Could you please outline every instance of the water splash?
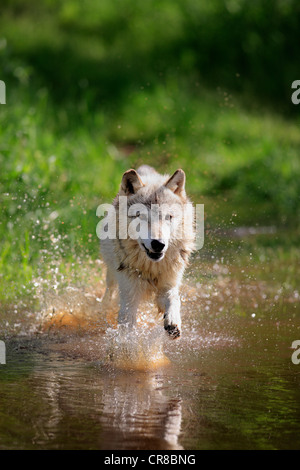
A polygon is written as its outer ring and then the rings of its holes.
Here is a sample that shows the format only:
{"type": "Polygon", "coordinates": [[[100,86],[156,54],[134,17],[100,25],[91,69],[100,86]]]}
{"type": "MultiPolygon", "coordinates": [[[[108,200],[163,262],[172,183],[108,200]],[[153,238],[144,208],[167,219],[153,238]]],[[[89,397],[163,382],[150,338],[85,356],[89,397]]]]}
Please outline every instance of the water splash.
{"type": "Polygon", "coordinates": [[[107,353],[112,365],[117,368],[135,370],[149,370],[168,365],[170,362],[164,353],[164,347],[165,333],[161,325],[150,328],[142,328],[141,326],[130,329],[125,326],[121,325],[116,329],[111,328],[106,331],[107,353]]]}
{"type": "Polygon", "coordinates": [[[162,322],[162,318],[158,319],[156,309],[154,305],[147,306],[143,305],[139,313],[136,328],[129,328],[117,324],[118,303],[114,302],[109,309],[101,304],[105,287],[94,291],[79,287],[70,286],[59,292],[53,289],[43,293],[43,308],[39,316],[42,321],[41,332],[58,335],[60,338],[64,337],[64,345],[59,346],[60,350],[66,353],[83,357],[99,362],[103,365],[115,368],[129,370],[151,370],[168,365],[170,362],[164,353],[164,344],[166,336],[162,322]],[[82,336],[80,342],[78,336],[82,336]]]}

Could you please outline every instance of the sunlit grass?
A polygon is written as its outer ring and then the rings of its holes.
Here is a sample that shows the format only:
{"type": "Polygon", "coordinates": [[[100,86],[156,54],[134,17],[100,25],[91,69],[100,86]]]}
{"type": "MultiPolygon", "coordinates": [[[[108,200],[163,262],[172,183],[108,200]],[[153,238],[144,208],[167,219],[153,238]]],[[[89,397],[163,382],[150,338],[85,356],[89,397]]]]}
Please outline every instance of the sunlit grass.
{"type": "MultiPolygon", "coordinates": [[[[134,98],[122,107],[118,115],[110,114],[107,120],[100,110],[91,117],[87,111],[74,107],[59,109],[52,104],[47,90],[41,90],[33,97],[25,86],[10,107],[1,108],[1,214],[0,230],[2,242],[1,248],[2,298],[13,297],[21,286],[30,284],[41,259],[40,251],[50,246],[50,236],[60,234],[67,236],[63,256],[68,257],[86,250],[94,256],[98,257],[98,241],[95,234],[97,205],[104,201],[111,201],[118,188],[123,171],[144,162],[154,165],[158,170],[173,171],[180,166],[187,172],[187,189],[195,202],[204,202],[207,227],[279,223],[281,215],[290,220],[290,208],[283,200],[293,187],[278,186],[291,178],[297,190],[295,177],[299,170],[298,153],[298,134],[294,126],[278,117],[248,113],[239,105],[220,107],[220,96],[203,91],[189,99],[187,92],[177,95],[171,85],[167,89],[161,86],[151,92],[137,91],[134,98]],[[277,167],[282,179],[273,180],[277,167]],[[264,190],[274,193],[274,197],[265,198],[264,190]],[[268,165],[272,165],[272,175],[268,177],[268,165]],[[290,157],[289,165],[285,165],[287,153],[290,157]],[[249,199],[247,193],[247,184],[250,188],[249,199]]],[[[293,202],[297,194],[290,195],[293,202]]]]}
{"type": "MultiPolygon", "coordinates": [[[[180,44],[191,10],[208,16],[219,9],[217,5],[196,7],[191,3],[185,17],[180,13],[185,4],[164,1],[156,13],[156,23],[147,19],[148,3],[134,10],[130,1],[125,3],[133,15],[130,29],[116,5],[109,2],[85,2],[85,8],[78,2],[12,2],[8,1],[1,17],[0,62],[7,87],[7,103],[0,108],[0,299],[12,299],[28,290],[44,264],[46,273],[49,261],[42,253],[53,250],[52,239],[61,236],[64,241],[59,255],[69,264],[87,255],[97,259],[99,244],[95,231],[97,223],[96,208],[102,202],[110,202],[117,191],[123,171],[143,163],[151,164],[161,171],[172,172],[181,166],[187,174],[187,189],[194,202],[205,203],[206,228],[267,225],[292,227],[293,233],[299,224],[300,135],[299,122],[257,105],[245,107],[250,98],[233,92],[221,86],[209,88],[203,85],[193,65],[195,58],[189,49],[167,68],[165,62],[175,54],[173,46],[180,44]],[[165,15],[170,20],[162,30],[160,26],[165,15]],[[141,33],[144,41],[137,41],[141,33]],[[165,48],[160,56],[162,44],[165,48]]],[[[267,266],[271,266],[270,260],[277,255],[275,247],[265,248],[267,266]]]]}

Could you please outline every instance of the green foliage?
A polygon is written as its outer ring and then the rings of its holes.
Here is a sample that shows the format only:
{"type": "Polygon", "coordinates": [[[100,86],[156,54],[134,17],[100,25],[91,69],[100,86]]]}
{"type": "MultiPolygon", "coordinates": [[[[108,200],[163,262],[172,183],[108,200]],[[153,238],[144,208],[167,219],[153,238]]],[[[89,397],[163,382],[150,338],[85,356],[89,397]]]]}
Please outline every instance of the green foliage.
{"type": "Polygon", "coordinates": [[[232,90],[249,93],[261,101],[270,103],[276,108],[279,104],[286,110],[294,110],[290,103],[290,89],[292,81],[298,78],[298,53],[300,4],[295,0],[263,0],[250,2],[246,0],[213,0],[209,2],[188,0],[149,0],[142,2],[135,0],[120,0],[95,2],[91,0],[40,1],[36,0],[3,0],[1,4],[2,13],[1,34],[7,39],[12,56],[24,59],[30,71],[47,83],[57,99],[74,98],[80,95],[79,83],[88,80],[89,88],[85,93],[90,102],[104,100],[110,104],[113,99],[121,99],[133,85],[143,82],[154,82],[171,70],[180,75],[195,75],[204,84],[210,86],[222,86],[232,90]]]}
{"type": "Polygon", "coordinates": [[[88,0],[3,0],[0,9],[0,79],[6,82],[7,104],[0,106],[0,298],[14,298],[49,262],[49,253],[53,256],[53,238],[61,237],[58,251],[65,261],[72,263],[79,256],[96,257],[98,252],[96,206],[103,201],[110,201],[117,190],[123,170],[148,162],[159,170],[171,172],[181,166],[187,173],[188,190],[195,202],[217,201],[206,206],[207,223],[213,225],[231,225],[233,213],[237,214],[236,224],[269,223],[299,225],[300,173],[300,137],[297,107],[291,104],[291,82],[299,77],[297,53],[299,6],[295,0],[250,2],[239,0],[196,2],[189,0],[149,0],[142,2],[135,0],[96,1],[88,0]]]}

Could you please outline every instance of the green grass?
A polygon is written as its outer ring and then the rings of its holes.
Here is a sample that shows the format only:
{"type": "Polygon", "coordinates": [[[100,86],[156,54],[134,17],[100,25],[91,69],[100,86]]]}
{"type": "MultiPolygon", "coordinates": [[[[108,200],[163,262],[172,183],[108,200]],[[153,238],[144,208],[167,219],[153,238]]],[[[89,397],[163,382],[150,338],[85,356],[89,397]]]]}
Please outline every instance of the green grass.
{"type": "MultiPolygon", "coordinates": [[[[181,167],[186,171],[188,191],[194,202],[205,203],[206,227],[230,227],[242,225],[275,225],[288,227],[298,235],[300,186],[300,120],[261,104],[259,92],[252,101],[248,85],[231,90],[224,74],[217,87],[216,80],[199,72],[198,53],[189,34],[193,14],[185,10],[184,2],[156,1],[155,22],[150,15],[153,7],[145,1],[137,10],[135,1],[126,1],[126,12],[118,1],[113,7],[111,2],[69,2],[23,2],[6,0],[2,6],[0,48],[1,79],[6,81],[7,105],[0,105],[0,300],[5,302],[34,293],[34,280],[39,276],[50,279],[55,269],[75,280],[80,278],[80,271],[98,256],[99,244],[95,232],[97,223],[96,210],[99,203],[111,201],[118,188],[122,174],[128,168],[147,162],[162,171],[172,172],[181,167]]],[[[211,10],[203,5],[200,13],[211,22],[220,14],[214,2],[211,10]]],[[[268,259],[276,253],[271,250],[268,259]]],[[[199,21],[201,16],[195,6],[199,21]]]]}
{"type": "Polygon", "coordinates": [[[1,198],[1,281],[0,298],[13,299],[19,291],[23,296],[23,285],[27,286],[37,273],[43,271],[41,264],[41,250],[51,250],[51,237],[61,235],[61,257],[67,263],[79,256],[96,257],[98,253],[98,242],[95,232],[97,222],[96,209],[99,203],[111,200],[118,188],[122,172],[143,162],[149,163],[164,171],[173,171],[180,166],[186,170],[188,190],[195,202],[204,203],[207,227],[277,223],[290,219],[293,198],[291,194],[291,207],[285,202],[290,188],[285,188],[283,175],[281,180],[272,173],[271,181],[265,186],[268,171],[262,171],[266,161],[273,162],[273,172],[287,161],[280,155],[290,154],[294,170],[288,169],[287,177],[294,177],[299,170],[297,152],[299,137],[297,128],[279,117],[252,115],[237,105],[221,107],[222,99],[203,90],[189,101],[187,92],[178,93],[169,83],[168,87],[159,86],[150,92],[137,91],[121,110],[117,117],[111,116],[106,120],[101,110],[92,115],[70,108],[55,113],[55,107],[47,98],[47,91],[40,91],[32,97],[26,89],[14,97],[16,102],[0,109],[1,129],[1,143],[0,162],[2,170],[0,186],[1,198]],[[220,186],[227,184],[225,178],[233,179],[235,183],[221,191],[220,186]],[[261,185],[261,190],[251,191],[250,184],[261,185]],[[274,197],[266,198],[264,191],[274,191],[274,197]],[[261,175],[255,172],[255,166],[262,169],[261,175]],[[129,146],[132,153],[127,154],[129,146]],[[201,100],[201,107],[196,106],[201,100]],[[247,183],[250,189],[247,194],[247,183]]]}

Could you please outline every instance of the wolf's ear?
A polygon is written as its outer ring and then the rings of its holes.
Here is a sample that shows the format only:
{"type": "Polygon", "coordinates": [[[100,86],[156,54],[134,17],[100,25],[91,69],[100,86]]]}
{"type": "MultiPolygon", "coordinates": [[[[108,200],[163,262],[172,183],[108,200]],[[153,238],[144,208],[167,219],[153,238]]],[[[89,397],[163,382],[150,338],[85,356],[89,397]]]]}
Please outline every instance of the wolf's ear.
{"type": "Polygon", "coordinates": [[[121,191],[127,195],[131,195],[137,192],[144,185],[141,179],[137,173],[134,169],[131,169],[126,171],[123,175],[121,183],[121,191]]]}
{"type": "Polygon", "coordinates": [[[185,197],[186,196],[185,191],[185,174],[183,170],[182,169],[178,169],[169,179],[166,183],[165,186],[172,191],[177,195],[181,197],[185,197]]]}

